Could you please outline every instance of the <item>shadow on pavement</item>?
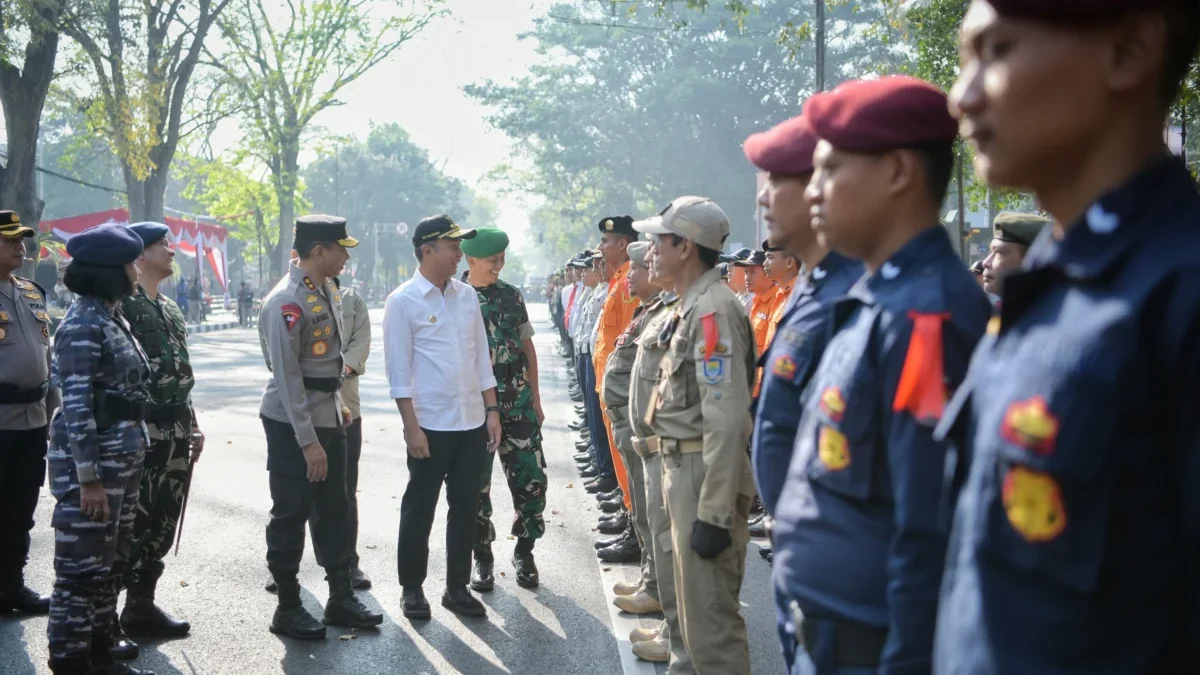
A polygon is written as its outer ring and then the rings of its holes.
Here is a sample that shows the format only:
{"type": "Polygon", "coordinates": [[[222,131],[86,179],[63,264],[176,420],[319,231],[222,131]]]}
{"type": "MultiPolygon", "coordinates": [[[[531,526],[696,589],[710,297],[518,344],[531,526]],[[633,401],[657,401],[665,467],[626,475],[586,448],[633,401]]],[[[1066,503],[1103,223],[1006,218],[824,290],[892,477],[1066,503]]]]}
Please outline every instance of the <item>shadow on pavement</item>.
{"type": "Polygon", "coordinates": [[[29,655],[28,644],[30,640],[46,640],[45,634],[30,634],[24,623],[25,616],[15,613],[0,615],[0,672],[13,675],[36,675],[37,669],[29,655]]]}

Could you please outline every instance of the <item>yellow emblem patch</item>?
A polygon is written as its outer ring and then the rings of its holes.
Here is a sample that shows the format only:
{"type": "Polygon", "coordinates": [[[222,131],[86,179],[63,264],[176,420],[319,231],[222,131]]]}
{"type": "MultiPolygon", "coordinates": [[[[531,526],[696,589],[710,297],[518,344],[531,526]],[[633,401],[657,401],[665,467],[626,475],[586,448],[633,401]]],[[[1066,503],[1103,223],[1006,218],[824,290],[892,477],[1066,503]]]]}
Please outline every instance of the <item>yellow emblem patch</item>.
{"type": "Polygon", "coordinates": [[[341,298],[340,294],[334,294],[333,299],[336,302],[340,302],[341,298]]]}
{"type": "Polygon", "coordinates": [[[848,467],[851,461],[847,438],[844,434],[832,428],[823,426],[820,431],[818,442],[818,456],[822,463],[829,469],[835,471],[842,470],[848,467]]]}
{"type": "Polygon", "coordinates": [[[6,330],[4,328],[0,328],[0,340],[2,340],[6,338],[7,334],[6,330]]]}
{"type": "Polygon", "coordinates": [[[1000,332],[1001,324],[1001,318],[997,315],[992,316],[987,325],[986,332],[989,335],[996,335],[1000,332]]]}
{"type": "Polygon", "coordinates": [[[839,388],[835,387],[828,387],[821,393],[819,404],[821,409],[829,418],[835,422],[840,422],[846,410],[846,402],[839,388]]]}
{"type": "Polygon", "coordinates": [[[2,311],[0,311],[0,321],[5,322],[11,321],[9,316],[6,312],[2,311]]]}
{"type": "Polygon", "coordinates": [[[314,328],[312,332],[312,336],[315,338],[319,338],[322,334],[322,330],[318,327],[319,328],[314,328]]]}
{"type": "Polygon", "coordinates": [[[314,294],[311,294],[306,297],[306,302],[312,304],[310,303],[314,303],[318,301],[318,296],[314,294]]]}
{"type": "Polygon", "coordinates": [[[49,321],[48,313],[44,310],[40,310],[35,312],[35,316],[38,320],[43,321],[49,321]]]}
{"type": "Polygon", "coordinates": [[[323,330],[325,336],[330,336],[332,333],[332,325],[328,325],[324,327],[324,332],[323,330]]]}
{"type": "Polygon", "coordinates": [[[1008,406],[1001,428],[1002,436],[1014,444],[1025,447],[1038,454],[1049,455],[1053,453],[1059,425],[1058,418],[1050,411],[1044,396],[1035,396],[1030,399],[1012,403],[1008,406]]]}
{"type": "Polygon", "coordinates": [[[315,342],[312,347],[312,354],[315,356],[322,356],[326,354],[328,350],[328,345],[326,341],[322,340],[321,341],[315,342]]]}
{"type": "Polygon", "coordinates": [[[41,300],[42,296],[36,292],[29,292],[24,294],[26,298],[33,300],[41,300]]]}
{"type": "Polygon", "coordinates": [[[1005,476],[1002,488],[1002,500],[1010,524],[1026,540],[1033,543],[1048,542],[1060,536],[1067,526],[1067,515],[1060,487],[1055,479],[1049,475],[1020,466],[1013,466],[1005,476]]]}
{"type": "Polygon", "coordinates": [[[315,313],[319,313],[323,311],[324,309],[323,305],[315,305],[311,310],[315,313]]]}

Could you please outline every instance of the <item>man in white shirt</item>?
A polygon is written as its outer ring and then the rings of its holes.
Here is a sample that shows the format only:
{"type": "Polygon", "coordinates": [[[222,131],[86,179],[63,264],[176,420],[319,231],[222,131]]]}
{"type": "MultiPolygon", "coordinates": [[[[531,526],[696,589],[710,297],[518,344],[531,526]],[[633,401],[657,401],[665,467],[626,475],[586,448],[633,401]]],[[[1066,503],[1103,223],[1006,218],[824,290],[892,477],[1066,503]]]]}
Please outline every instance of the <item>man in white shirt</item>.
{"type": "Polygon", "coordinates": [[[490,452],[496,452],[501,432],[494,377],[486,331],[475,290],[453,277],[463,256],[460,240],[472,238],[476,232],[460,228],[448,215],[425,218],[418,224],[412,239],[419,265],[415,275],[388,296],[383,323],[385,368],[391,393],[402,415],[408,455],[409,481],[402,500],[398,553],[399,580],[403,588],[403,614],[410,619],[430,619],[430,609],[422,589],[428,567],[428,540],[442,483],[446,485],[448,504],[446,586],[441,605],[463,616],[485,616],[485,607],[469,591],[475,516],[490,452]]]}

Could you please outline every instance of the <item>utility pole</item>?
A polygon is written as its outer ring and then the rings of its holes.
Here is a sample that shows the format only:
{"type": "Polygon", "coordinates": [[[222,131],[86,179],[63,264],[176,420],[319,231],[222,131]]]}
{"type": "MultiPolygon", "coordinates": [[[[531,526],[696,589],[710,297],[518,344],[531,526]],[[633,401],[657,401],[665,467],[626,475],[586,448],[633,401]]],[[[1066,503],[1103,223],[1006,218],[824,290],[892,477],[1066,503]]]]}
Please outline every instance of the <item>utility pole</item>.
{"type": "Polygon", "coordinates": [[[815,19],[816,25],[815,38],[816,84],[816,92],[824,92],[826,87],[825,74],[826,70],[825,63],[826,59],[825,0],[815,0],[815,19]]]}
{"type": "Polygon", "coordinates": [[[340,157],[340,145],[335,144],[334,189],[334,215],[340,215],[340,192],[339,179],[340,157]]]}

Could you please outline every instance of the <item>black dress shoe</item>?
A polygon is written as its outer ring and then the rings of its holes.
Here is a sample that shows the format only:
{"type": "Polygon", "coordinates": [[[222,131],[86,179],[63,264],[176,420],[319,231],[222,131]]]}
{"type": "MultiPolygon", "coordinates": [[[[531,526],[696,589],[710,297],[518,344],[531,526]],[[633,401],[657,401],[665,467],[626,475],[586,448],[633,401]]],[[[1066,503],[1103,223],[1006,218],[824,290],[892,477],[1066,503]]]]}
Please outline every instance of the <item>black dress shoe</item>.
{"type": "Polygon", "coordinates": [[[613,520],[609,520],[600,522],[597,527],[598,532],[609,535],[623,533],[627,527],[627,517],[623,517],[613,520]]]}
{"type": "Polygon", "coordinates": [[[590,447],[591,445],[589,441],[578,441],[575,443],[575,447],[578,452],[589,452],[590,447]]]}
{"type": "Polygon", "coordinates": [[[272,580],[265,585],[264,588],[267,592],[273,594],[278,592],[278,587],[276,582],[272,580]]]}
{"type": "Polygon", "coordinates": [[[624,508],[623,500],[618,499],[599,502],[599,506],[602,511],[606,513],[615,513],[624,508]]]}
{"type": "Polygon", "coordinates": [[[520,587],[530,589],[539,587],[539,576],[532,552],[515,552],[513,559],[513,563],[515,570],[516,582],[520,587]]]}
{"type": "Polygon", "coordinates": [[[430,606],[425,597],[422,588],[404,588],[402,601],[403,613],[405,617],[411,620],[426,620],[431,618],[431,613],[430,606]]]}
{"type": "Polygon", "coordinates": [[[773,556],[773,546],[762,546],[759,550],[759,555],[769,563],[772,562],[773,556]]]}
{"type": "Polygon", "coordinates": [[[574,461],[581,464],[590,464],[593,458],[591,452],[582,452],[573,456],[574,461]]]}
{"type": "Polygon", "coordinates": [[[448,588],[444,592],[442,598],[442,606],[459,615],[470,617],[482,617],[486,615],[486,610],[483,604],[468,591],[466,587],[448,588]]]}
{"type": "Polygon", "coordinates": [[[628,563],[639,562],[641,558],[641,553],[640,549],[635,540],[628,539],[597,551],[598,558],[603,562],[612,563],[628,563]]]}
{"type": "Polygon", "coordinates": [[[615,523],[619,522],[624,523],[628,515],[625,511],[617,511],[619,512],[601,514],[598,519],[598,523],[615,523]]]}
{"type": "Polygon", "coordinates": [[[587,426],[584,421],[579,421],[568,424],[568,429],[572,431],[580,431],[587,426]]]}
{"type": "Polygon", "coordinates": [[[90,667],[79,671],[70,670],[60,671],[53,660],[51,662],[52,672],[57,673],[61,672],[78,673],[89,675],[155,675],[152,671],[142,670],[133,668],[123,663],[118,663],[112,653],[113,639],[107,632],[103,633],[93,632],[89,658],[84,661],[85,666],[90,659],[90,667]]]}
{"type": "Polygon", "coordinates": [[[478,592],[489,592],[494,590],[495,581],[493,571],[493,563],[489,561],[476,560],[475,567],[470,583],[470,588],[478,592]]]}
{"type": "Polygon", "coordinates": [[[42,596],[20,583],[14,590],[0,594],[0,614],[14,611],[28,615],[47,615],[49,612],[50,596],[42,596]]]}
{"type": "MultiPolygon", "coordinates": [[[[595,465],[589,465],[589,466],[579,471],[579,475],[584,478],[596,478],[599,474],[599,468],[595,465]]],[[[590,489],[589,492],[593,492],[590,489]]]]}
{"type": "Polygon", "coordinates": [[[618,486],[618,484],[614,476],[606,475],[601,477],[596,481],[585,485],[585,491],[592,494],[603,491],[610,491],[618,486]]]}
{"type": "Polygon", "coordinates": [[[126,636],[122,627],[116,616],[114,616],[112,622],[111,629],[111,645],[108,650],[113,658],[119,660],[129,660],[136,659],[139,655],[139,648],[136,642],[130,639],[126,636]]]}
{"type": "Polygon", "coordinates": [[[623,531],[620,534],[613,536],[601,538],[594,542],[594,547],[597,551],[601,549],[606,548],[621,542],[627,537],[627,532],[623,531]]]}
{"type": "Polygon", "coordinates": [[[617,489],[606,492],[599,492],[595,495],[598,501],[610,501],[614,499],[623,499],[623,494],[619,487],[617,489]]]}

